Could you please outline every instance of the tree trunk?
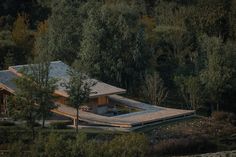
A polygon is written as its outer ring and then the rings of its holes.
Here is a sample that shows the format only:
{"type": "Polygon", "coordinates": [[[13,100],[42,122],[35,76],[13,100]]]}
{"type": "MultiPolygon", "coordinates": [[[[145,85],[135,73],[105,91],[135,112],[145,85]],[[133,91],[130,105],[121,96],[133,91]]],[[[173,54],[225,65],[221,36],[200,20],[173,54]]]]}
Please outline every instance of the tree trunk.
{"type": "Polygon", "coordinates": [[[34,123],[31,129],[32,131],[32,137],[34,141],[35,138],[35,134],[34,123]]]}
{"type": "Polygon", "coordinates": [[[217,111],[219,111],[219,103],[217,103],[217,111]]]}
{"type": "Polygon", "coordinates": [[[45,126],[45,114],[43,114],[42,119],[42,128],[46,127],[45,126]]]}
{"type": "Polygon", "coordinates": [[[76,117],[77,115],[76,120],[76,131],[78,134],[78,127],[79,115],[79,107],[77,105],[76,111],[77,109],[77,113],[76,117]]]}

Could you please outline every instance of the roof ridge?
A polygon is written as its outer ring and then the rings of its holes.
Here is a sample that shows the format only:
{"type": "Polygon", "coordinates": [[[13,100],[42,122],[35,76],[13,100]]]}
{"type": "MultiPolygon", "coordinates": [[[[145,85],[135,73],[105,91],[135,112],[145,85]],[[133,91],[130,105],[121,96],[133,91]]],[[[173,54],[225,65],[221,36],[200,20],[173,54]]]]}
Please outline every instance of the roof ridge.
{"type": "Polygon", "coordinates": [[[60,62],[65,63],[60,60],[55,60],[57,61],[52,61],[49,63],[53,63],[60,62]]]}
{"type": "MultiPolygon", "coordinates": [[[[22,66],[35,65],[31,63],[28,64],[23,64],[10,66],[8,67],[18,67],[22,66]]],[[[58,63],[60,62],[65,63],[60,60],[56,60],[58,61],[52,61],[49,63],[58,63]]]]}
{"type": "Polygon", "coordinates": [[[11,70],[8,69],[6,70],[0,70],[0,72],[6,72],[11,70]]]}

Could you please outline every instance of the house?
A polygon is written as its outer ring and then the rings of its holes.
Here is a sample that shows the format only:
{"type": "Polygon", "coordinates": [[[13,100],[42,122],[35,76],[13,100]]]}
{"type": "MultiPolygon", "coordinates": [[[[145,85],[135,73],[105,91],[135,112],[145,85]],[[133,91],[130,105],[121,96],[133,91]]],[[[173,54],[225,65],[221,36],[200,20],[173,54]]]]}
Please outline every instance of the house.
{"type": "MultiPolygon", "coordinates": [[[[91,87],[91,92],[89,96],[89,101],[80,108],[80,112],[79,117],[80,121],[82,121],[92,125],[109,126],[125,128],[129,128],[141,126],[148,124],[158,123],[164,121],[184,117],[188,117],[194,115],[195,112],[191,110],[183,110],[167,108],[152,105],[136,101],[120,96],[118,95],[126,92],[126,89],[119,88],[97,80],[91,79],[97,83],[91,87]]],[[[75,108],[71,107],[67,100],[69,96],[65,87],[64,84],[69,81],[68,71],[70,67],[64,63],[60,61],[54,61],[50,63],[50,68],[49,77],[57,79],[57,88],[54,93],[57,97],[55,103],[58,107],[52,110],[56,114],[67,117],[72,119],[75,126],[76,120],[76,112],[75,108]]],[[[0,71],[0,108],[1,114],[7,115],[7,97],[15,92],[17,88],[13,80],[18,77],[22,77],[21,69],[30,67],[28,65],[19,65],[15,66],[11,66],[6,70],[0,71]]]]}

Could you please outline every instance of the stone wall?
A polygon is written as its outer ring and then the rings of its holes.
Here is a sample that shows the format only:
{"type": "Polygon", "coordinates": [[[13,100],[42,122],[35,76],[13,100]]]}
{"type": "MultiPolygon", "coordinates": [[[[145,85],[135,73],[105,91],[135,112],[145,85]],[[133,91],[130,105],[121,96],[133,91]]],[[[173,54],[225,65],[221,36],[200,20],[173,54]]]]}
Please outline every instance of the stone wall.
{"type": "MultiPolygon", "coordinates": [[[[198,155],[184,156],[181,157],[236,157],[236,150],[232,150],[234,151],[227,151],[214,153],[210,153],[198,155]]],[[[178,157],[180,157],[179,155],[178,157]]]]}

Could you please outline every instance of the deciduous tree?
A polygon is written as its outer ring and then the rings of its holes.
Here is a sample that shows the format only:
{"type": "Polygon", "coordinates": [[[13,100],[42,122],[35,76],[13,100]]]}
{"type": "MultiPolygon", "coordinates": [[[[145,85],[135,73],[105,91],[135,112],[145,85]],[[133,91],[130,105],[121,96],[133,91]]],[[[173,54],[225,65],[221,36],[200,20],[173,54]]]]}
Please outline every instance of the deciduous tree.
{"type": "Polygon", "coordinates": [[[30,70],[32,77],[33,80],[36,85],[35,94],[36,92],[36,97],[35,97],[37,105],[39,106],[38,116],[41,118],[42,118],[42,127],[46,126],[45,125],[45,119],[51,115],[51,110],[57,107],[56,106],[54,103],[54,101],[55,97],[53,95],[56,88],[56,80],[50,77],[50,55],[46,54],[39,54],[34,60],[34,64],[30,66],[30,70]]]}
{"type": "Polygon", "coordinates": [[[144,93],[146,96],[149,102],[154,105],[161,105],[161,103],[167,98],[168,92],[167,90],[164,86],[163,80],[161,78],[158,73],[155,72],[153,75],[150,75],[150,74],[146,76],[145,81],[144,89],[144,93]]]}
{"type": "Polygon", "coordinates": [[[222,95],[226,90],[229,86],[229,80],[231,79],[233,70],[227,63],[227,53],[222,41],[220,38],[203,36],[201,41],[202,45],[202,49],[206,54],[205,67],[206,68],[201,71],[201,79],[205,87],[206,91],[207,92],[211,102],[214,102],[216,105],[216,109],[219,110],[219,106],[221,101],[222,95]]]}
{"type": "Polygon", "coordinates": [[[27,77],[26,75],[22,77],[18,77],[15,81],[17,87],[17,91],[15,92],[14,96],[10,97],[9,102],[9,115],[16,119],[22,120],[26,121],[27,127],[29,127],[32,131],[33,139],[35,134],[34,129],[36,120],[38,117],[37,112],[38,114],[38,106],[36,106],[36,92],[35,94],[36,87],[34,82],[29,75],[27,77]]]}
{"type": "Polygon", "coordinates": [[[84,74],[77,71],[73,69],[72,69],[68,72],[69,74],[70,79],[69,81],[66,85],[68,92],[70,105],[76,108],[76,132],[78,132],[79,113],[79,109],[80,105],[88,100],[91,89],[95,82],[91,80],[84,74]]]}

